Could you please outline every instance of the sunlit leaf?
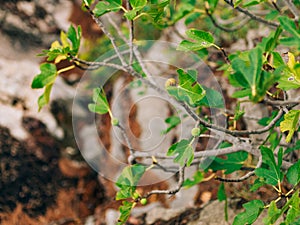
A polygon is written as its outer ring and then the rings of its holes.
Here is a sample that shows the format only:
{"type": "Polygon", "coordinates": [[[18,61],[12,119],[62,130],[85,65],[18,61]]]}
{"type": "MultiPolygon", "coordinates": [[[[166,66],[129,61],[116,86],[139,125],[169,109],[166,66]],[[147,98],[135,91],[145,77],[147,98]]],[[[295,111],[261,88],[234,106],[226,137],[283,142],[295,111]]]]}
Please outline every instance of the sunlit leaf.
{"type": "Polygon", "coordinates": [[[263,219],[264,224],[273,224],[278,220],[282,213],[282,210],[277,208],[275,201],[272,201],[269,206],[268,211],[268,215],[267,217],[263,219]]]}
{"type": "Polygon", "coordinates": [[[288,136],[286,137],[286,141],[287,143],[291,141],[292,138],[294,133],[298,128],[298,124],[300,116],[300,110],[291,110],[286,114],[284,115],[284,119],[280,124],[280,128],[281,132],[285,132],[288,131],[288,136]]]}
{"type": "Polygon", "coordinates": [[[47,85],[54,83],[55,80],[57,75],[57,70],[55,65],[53,64],[48,63],[44,63],[40,65],[40,67],[41,73],[34,77],[33,81],[32,82],[31,87],[35,89],[38,88],[42,88],[47,85]]]}
{"type": "Polygon", "coordinates": [[[119,208],[119,212],[121,213],[118,220],[117,225],[121,225],[125,224],[129,217],[131,213],[131,210],[135,207],[136,203],[135,202],[131,202],[123,201],[121,206],[119,208]]]}
{"type": "Polygon", "coordinates": [[[116,196],[116,200],[125,199],[131,197],[135,191],[137,185],[140,179],[144,173],[145,171],[145,166],[137,164],[136,164],[125,167],[120,175],[117,180],[116,185],[121,189],[117,192],[116,196]]]}
{"type": "Polygon", "coordinates": [[[199,183],[203,180],[204,176],[203,172],[202,172],[198,170],[193,176],[193,180],[189,179],[189,178],[184,181],[183,186],[183,187],[188,188],[189,188],[199,183]]]}
{"type": "Polygon", "coordinates": [[[167,89],[168,93],[174,97],[179,101],[181,101],[185,102],[191,106],[194,107],[200,105],[200,101],[204,98],[206,93],[202,86],[197,82],[197,71],[193,70],[189,70],[185,72],[181,69],[177,70],[177,72],[179,75],[179,85],[177,86],[168,86],[167,89]]]}
{"type": "Polygon", "coordinates": [[[201,30],[191,29],[189,30],[187,30],[186,33],[189,38],[193,40],[193,42],[185,40],[180,43],[177,49],[177,50],[186,51],[195,51],[200,50],[204,48],[208,48],[209,47],[214,46],[214,40],[213,36],[209,33],[201,30]]]}

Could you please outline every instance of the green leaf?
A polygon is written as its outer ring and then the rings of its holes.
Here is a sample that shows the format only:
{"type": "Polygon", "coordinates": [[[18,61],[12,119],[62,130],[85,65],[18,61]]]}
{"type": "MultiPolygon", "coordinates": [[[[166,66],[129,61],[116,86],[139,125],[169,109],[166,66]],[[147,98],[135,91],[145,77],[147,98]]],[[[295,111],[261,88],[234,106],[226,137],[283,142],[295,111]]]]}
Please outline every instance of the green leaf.
{"type": "Polygon", "coordinates": [[[120,189],[117,193],[116,196],[116,200],[125,199],[131,197],[134,193],[136,186],[141,178],[145,171],[145,166],[137,164],[133,164],[135,165],[131,165],[124,168],[117,181],[116,184],[120,189]]]}
{"type": "Polygon", "coordinates": [[[284,119],[280,124],[280,128],[281,132],[289,131],[287,132],[289,132],[287,138],[286,136],[286,141],[288,144],[291,140],[295,131],[298,129],[298,125],[300,114],[300,110],[291,110],[286,114],[284,115],[284,119]]]}
{"type": "Polygon", "coordinates": [[[225,170],[225,174],[229,174],[240,169],[243,165],[248,156],[248,153],[243,151],[238,151],[240,152],[231,153],[226,155],[227,158],[226,159],[217,157],[211,158],[212,162],[210,164],[208,168],[213,170],[214,171],[221,170],[225,170]]]}
{"type": "Polygon", "coordinates": [[[147,3],[147,0],[130,0],[130,4],[134,10],[134,8],[140,8],[144,7],[147,3]]]}
{"type": "Polygon", "coordinates": [[[282,16],[278,18],[279,21],[282,27],[291,34],[293,35],[293,37],[297,38],[298,41],[300,41],[300,34],[299,30],[297,30],[296,26],[294,21],[286,16],[282,16]]]}
{"type": "Polygon", "coordinates": [[[232,95],[231,97],[234,98],[242,98],[247,96],[251,96],[251,89],[243,89],[241,90],[235,91],[232,95]]]}
{"type": "Polygon", "coordinates": [[[193,180],[189,179],[189,178],[184,181],[183,186],[183,187],[188,188],[192,187],[192,186],[196,185],[201,182],[202,182],[202,181],[204,177],[204,176],[203,172],[202,172],[198,170],[193,176],[193,180]]]}
{"type": "MultiPolygon", "coordinates": [[[[286,224],[291,224],[297,221],[300,221],[300,204],[299,189],[297,189],[297,190],[293,195],[289,201],[286,203],[289,205],[289,209],[286,216],[285,220],[286,224]]],[[[298,223],[297,223],[295,224],[300,224],[298,223]]],[[[299,174],[299,171],[298,172],[299,174]]]]}
{"type": "Polygon", "coordinates": [[[257,47],[236,57],[232,61],[232,67],[235,72],[229,76],[229,80],[232,85],[244,88],[239,93],[235,93],[235,97],[243,97],[248,95],[251,100],[255,102],[262,100],[267,90],[276,82],[279,77],[275,76],[275,74],[267,72],[262,70],[263,60],[263,52],[262,47],[258,45],[257,47]]]}
{"type": "Polygon", "coordinates": [[[270,204],[269,208],[268,209],[268,215],[267,217],[263,219],[263,221],[265,225],[274,224],[278,219],[281,215],[282,214],[282,210],[278,209],[276,206],[275,200],[274,202],[273,200],[270,204]]]}
{"type": "Polygon", "coordinates": [[[243,212],[239,214],[234,218],[233,225],[240,225],[251,224],[256,221],[256,220],[260,214],[263,210],[264,206],[264,203],[260,200],[254,200],[247,203],[243,204],[244,209],[245,207],[245,212],[243,212]]]}
{"type": "Polygon", "coordinates": [[[195,107],[200,105],[200,101],[204,98],[206,93],[202,86],[197,82],[197,71],[193,70],[188,70],[187,73],[180,69],[176,71],[179,75],[179,85],[177,86],[168,86],[167,89],[168,93],[174,97],[179,101],[181,101],[185,102],[190,105],[190,106],[195,107]]]}
{"type": "Polygon", "coordinates": [[[40,65],[40,67],[41,73],[34,77],[33,81],[32,82],[31,87],[35,89],[38,88],[42,88],[53,83],[54,83],[55,80],[57,75],[57,70],[55,65],[53,64],[48,63],[44,63],[40,65]]]}
{"type": "Polygon", "coordinates": [[[209,33],[201,30],[191,29],[186,31],[187,36],[191,39],[193,39],[193,42],[185,40],[180,43],[177,49],[177,50],[186,51],[195,51],[200,50],[204,48],[209,48],[207,47],[215,46],[213,36],[209,33]]]}
{"type": "Polygon", "coordinates": [[[251,0],[249,1],[244,4],[243,3],[243,7],[248,7],[260,4],[262,1],[265,1],[263,0],[251,0]]]}
{"type": "Polygon", "coordinates": [[[152,1],[144,7],[142,13],[140,14],[146,16],[146,18],[150,18],[151,21],[154,25],[160,27],[158,28],[162,28],[166,26],[166,25],[163,19],[164,17],[165,11],[170,2],[170,0],[166,0],[159,3],[157,2],[152,2],[152,1]]]}
{"type": "Polygon", "coordinates": [[[123,201],[121,206],[119,208],[120,215],[118,220],[117,225],[121,225],[125,224],[129,217],[131,213],[131,210],[135,207],[136,203],[135,202],[131,202],[123,201]]]}
{"type": "Polygon", "coordinates": [[[263,46],[265,52],[273,52],[273,51],[276,47],[278,45],[278,41],[281,33],[282,33],[282,29],[283,28],[279,27],[277,28],[275,34],[273,31],[267,38],[263,38],[262,45],[265,44],[265,46],[263,46]]]}
{"type": "Polygon", "coordinates": [[[238,7],[242,2],[244,0],[236,0],[234,3],[234,8],[238,7]]]}
{"type": "Polygon", "coordinates": [[[138,10],[134,9],[130,10],[124,13],[124,16],[129,20],[134,20],[135,16],[136,17],[138,10]]]}
{"type": "Polygon", "coordinates": [[[179,124],[181,123],[181,121],[179,117],[175,116],[170,116],[172,117],[168,117],[165,121],[168,125],[169,123],[169,127],[165,130],[162,131],[162,134],[166,134],[174,128],[179,124]]]}
{"type": "Polygon", "coordinates": [[[286,176],[289,183],[295,186],[300,182],[300,159],[299,161],[290,167],[287,172],[286,176]]]}
{"type": "Polygon", "coordinates": [[[93,98],[94,104],[89,104],[88,107],[91,112],[99,113],[100,114],[104,114],[110,111],[109,103],[108,102],[105,95],[104,91],[99,88],[95,88],[93,91],[93,98]]]}
{"type": "MultiPolygon", "coordinates": [[[[263,167],[255,169],[255,174],[259,177],[264,178],[266,183],[271,185],[275,186],[282,181],[283,177],[283,173],[280,170],[282,159],[278,159],[278,164],[276,164],[274,154],[272,150],[266,147],[262,146],[260,147],[261,151],[263,163],[265,164],[266,168],[263,168],[263,167]]],[[[278,157],[279,158],[280,154],[278,157]]]]}
{"type": "Polygon", "coordinates": [[[278,68],[277,68],[274,73],[277,73],[281,75],[280,79],[278,81],[279,85],[278,83],[277,88],[279,88],[286,91],[293,89],[297,89],[300,88],[300,82],[299,80],[295,78],[295,76],[290,70],[287,66],[282,66],[278,68]]]}
{"type": "Polygon", "coordinates": [[[199,105],[204,106],[211,108],[224,108],[224,100],[223,95],[219,92],[211,88],[209,88],[205,86],[203,86],[203,90],[204,89],[206,93],[205,97],[201,100],[200,99],[199,105]]]}
{"type": "Polygon", "coordinates": [[[62,31],[61,31],[60,35],[60,39],[63,47],[66,48],[66,47],[70,47],[70,43],[68,42],[68,38],[66,33],[62,31]]]}
{"type": "Polygon", "coordinates": [[[38,111],[40,111],[43,107],[49,103],[50,99],[50,95],[53,84],[49,84],[51,85],[47,85],[45,88],[44,92],[38,99],[38,104],[39,108],[38,111]]]}
{"type": "Polygon", "coordinates": [[[72,45],[72,50],[74,51],[75,55],[77,54],[80,46],[81,34],[81,28],[79,25],[76,32],[76,30],[73,25],[71,25],[68,30],[67,35],[68,39],[71,41],[72,45]]]}
{"type": "Polygon", "coordinates": [[[109,12],[115,11],[113,12],[115,12],[119,11],[122,7],[122,0],[106,0],[104,1],[98,2],[96,6],[95,7],[94,11],[93,11],[96,16],[99,17],[109,12]]]}
{"type": "Polygon", "coordinates": [[[217,197],[219,201],[223,201],[227,199],[225,188],[225,187],[224,183],[221,183],[218,189],[217,196],[217,197]]]}
{"type": "Polygon", "coordinates": [[[257,178],[252,185],[250,189],[250,191],[253,191],[251,192],[258,190],[258,188],[262,187],[262,186],[266,185],[266,184],[263,179],[259,178],[257,178]]]}
{"type": "Polygon", "coordinates": [[[289,147],[285,150],[284,154],[287,154],[296,150],[299,150],[300,148],[300,140],[297,140],[295,144],[293,146],[289,147]]]}
{"type": "Polygon", "coordinates": [[[182,166],[184,166],[185,164],[189,167],[192,162],[194,158],[194,151],[189,140],[184,139],[172,145],[169,149],[167,153],[167,156],[171,156],[176,155],[174,162],[178,163],[182,166]]]}

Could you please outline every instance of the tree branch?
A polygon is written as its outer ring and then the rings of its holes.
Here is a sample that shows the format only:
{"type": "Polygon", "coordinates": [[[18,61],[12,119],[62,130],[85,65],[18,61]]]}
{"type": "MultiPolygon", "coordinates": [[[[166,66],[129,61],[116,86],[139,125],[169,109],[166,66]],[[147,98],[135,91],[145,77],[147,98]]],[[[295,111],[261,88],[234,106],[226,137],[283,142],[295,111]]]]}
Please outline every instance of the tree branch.
{"type": "Polygon", "coordinates": [[[93,19],[101,29],[105,35],[109,38],[114,49],[123,66],[127,66],[127,62],[126,64],[125,60],[119,50],[115,42],[115,40],[114,38],[108,30],[106,30],[106,29],[100,18],[96,17],[92,10],[91,10],[89,6],[85,5],[85,7],[88,11],[92,17],[93,19]]]}
{"type": "Polygon", "coordinates": [[[143,198],[147,198],[154,194],[164,194],[173,195],[177,193],[182,187],[184,180],[184,176],[185,166],[179,168],[179,179],[177,185],[174,189],[164,190],[153,190],[149,192],[145,195],[144,194],[143,198]]]}
{"type": "Polygon", "coordinates": [[[242,13],[246,15],[252,19],[265,24],[272,27],[276,28],[280,25],[279,24],[274,22],[268,21],[260,17],[253,14],[247,10],[240,7],[239,6],[235,7],[234,6],[233,2],[229,0],[224,0],[225,2],[233,8],[242,13]]]}

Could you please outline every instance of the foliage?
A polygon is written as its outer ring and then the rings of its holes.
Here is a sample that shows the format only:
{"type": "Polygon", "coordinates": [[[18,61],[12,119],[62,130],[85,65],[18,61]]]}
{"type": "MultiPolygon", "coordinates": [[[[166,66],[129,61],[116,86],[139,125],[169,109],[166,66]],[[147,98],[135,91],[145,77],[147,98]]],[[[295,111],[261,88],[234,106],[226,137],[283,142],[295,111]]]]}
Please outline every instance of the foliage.
{"type": "Polygon", "coordinates": [[[59,75],[76,67],[96,70],[104,66],[120,70],[132,75],[135,79],[131,84],[132,88],[145,84],[162,95],[167,94],[169,99],[176,102],[182,109],[184,116],[182,117],[174,113],[164,120],[168,127],[160,133],[165,136],[172,130],[176,130],[184,121],[186,117],[192,118],[196,124],[190,133],[190,138],[184,138],[174,141],[165,154],[165,159],[172,159],[179,172],[178,188],[174,190],[155,190],[142,194],[136,190],[140,180],[147,170],[154,168],[166,169],[155,156],[149,153],[148,158],[152,158],[152,164],[144,166],[142,158],[146,155],[139,156],[131,146],[125,130],[119,120],[112,115],[111,103],[102,86],[94,89],[90,103],[88,107],[90,111],[100,115],[108,113],[111,118],[111,123],[122,132],[129,148],[129,154],[137,163],[124,168],[115,184],[119,189],[116,195],[116,200],[121,200],[119,224],[125,224],[129,217],[132,209],[138,204],[144,205],[152,194],[162,193],[172,195],[179,191],[182,187],[189,188],[206,180],[206,176],[209,172],[221,182],[218,192],[218,199],[225,202],[225,215],[227,215],[227,207],[226,182],[240,182],[249,179],[250,191],[256,191],[264,186],[273,189],[278,195],[277,200],[270,199],[269,204],[259,199],[249,201],[243,205],[244,211],[236,216],[233,225],[253,224],[265,209],[268,215],[264,220],[264,224],[273,224],[281,217],[285,218],[283,224],[299,224],[300,218],[299,207],[300,159],[294,156],[300,148],[300,141],[298,140],[300,111],[296,106],[300,105],[299,98],[295,100],[287,99],[287,91],[300,89],[300,65],[299,61],[300,41],[299,16],[294,9],[296,2],[289,1],[285,10],[280,10],[274,0],[271,5],[261,0],[242,1],[214,0],[203,1],[187,0],[178,1],[162,0],[131,0],[127,1],[117,0],[107,0],[103,1],[83,0],[83,5],[102,30],[111,43],[116,55],[114,60],[94,63],[78,59],[81,40],[81,29],[71,25],[67,32],[60,32],[60,42],[54,41],[49,50],[45,50],[41,55],[47,57],[47,62],[40,65],[40,72],[32,81],[32,88],[40,89],[44,87],[44,92],[38,99],[39,110],[49,103],[52,87],[59,75]],[[198,71],[193,69],[177,68],[173,78],[167,80],[163,89],[153,81],[143,65],[141,55],[137,53],[135,30],[136,23],[147,29],[151,23],[151,32],[157,29],[163,30],[158,34],[164,34],[167,28],[176,29],[177,21],[183,21],[186,26],[185,36],[177,46],[177,51],[201,57],[212,69],[215,73],[222,73],[223,79],[227,79],[234,91],[230,99],[236,104],[232,108],[224,103],[222,93],[200,83],[198,71]],[[236,41],[228,38],[227,33],[233,32],[242,37],[250,28],[259,29],[257,23],[270,28],[270,32],[251,48],[245,51],[232,51],[221,47],[224,43],[236,41]],[[255,130],[238,130],[237,123],[248,120],[243,105],[246,102],[271,108],[269,115],[256,121],[262,127],[255,130]],[[221,26],[215,16],[223,15],[222,20],[230,20],[234,15],[233,10],[243,14],[252,21],[241,27],[239,20],[232,23],[235,28],[221,26]],[[216,139],[220,139],[220,132],[224,137],[214,149],[198,151],[197,147],[198,139],[212,135],[216,139]],[[121,27],[112,32],[102,22],[102,16],[113,14],[121,18],[121,27]],[[225,128],[215,124],[207,109],[218,110],[228,119],[225,128]],[[185,167],[198,166],[193,178],[184,178],[185,167]],[[61,60],[68,60],[74,64],[71,66],[58,70],[56,66],[61,60]],[[259,17],[251,10],[257,7],[269,12],[265,17],[259,17]],[[284,55],[278,50],[284,45],[289,51],[284,55]],[[117,41],[115,36],[123,32],[122,41],[117,41]],[[260,137],[264,140],[256,140],[253,134],[265,134],[260,137]],[[217,62],[210,58],[217,55],[215,51],[220,52],[217,62]],[[243,173],[241,177],[230,179],[236,173],[243,173]],[[286,203],[279,208],[276,203],[282,200],[286,203]],[[118,43],[123,43],[128,46],[119,48],[118,43]],[[217,177],[216,172],[222,173],[222,177],[217,177]],[[254,175],[255,181],[251,180],[254,175]]]}

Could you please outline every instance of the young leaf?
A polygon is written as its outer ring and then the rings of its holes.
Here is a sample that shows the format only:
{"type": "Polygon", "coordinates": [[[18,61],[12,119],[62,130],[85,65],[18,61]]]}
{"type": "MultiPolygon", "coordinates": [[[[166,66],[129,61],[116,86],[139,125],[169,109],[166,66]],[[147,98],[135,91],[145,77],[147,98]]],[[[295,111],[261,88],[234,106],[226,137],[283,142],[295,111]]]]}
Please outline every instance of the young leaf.
{"type": "Polygon", "coordinates": [[[147,0],[130,0],[130,4],[134,10],[136,8],[141,8],[145,6],[147,4],[147,0]]]}
{"type": "Polygon", "coordinates": [[[245,207],[245,212],[243,212],[239,214],[234,218],[233,225],[239,225],[252,224],[258,217],[263,210],[264,206],[264,203],[260,200],[254,200],[247,203],[243,204],[244,209],[245,207]]]}
{"type": "Polygon", "coordinates": [[[104,1],[98,2],[96,6],[95,5],[94,14],[98,17],[99,17],[107,13],[112,11],[116,12],[120,10],[122,7],[122,0],[106,0],[104,1]]]}
{"type": "Polygon", "coordinates": [[[201,30],[191,29],[186,31],[187,36],[191,39],[193,39],[193,42],[185,40],[180,43],[177,49],[177,50],[186,51],[195,51],[200,50],[204,48],[209,48],[207,47],[215,46],[213,36],[209,33],[201,30]]]}
{"type": "Polygon", "coordinates": [[[300,224],[295,221],[297,221],[300,222],[300,204],[299,189],[297,189],[291,198],[287,203],[289,205],[289,209],[286,216],[285,220],[286,224],[293,224],[295,222],[296,222],[295,224],[300,224]]]}
{"type": "Polygon", "coordinates": [[[179,101],[183,101],[190,105],[190,106],[195,107],[199,105],[201,100],[203,99],[206,93],[202,86],[197,82],[197,71],[193,70],[189,70],[185,72],[181,69],[177,70],[177,72],[179,75],[179,85],[177,86],[168,86],[167,89],[168,93],[174,97],[179,101]]]}
{"type": "Polygon", "coordinates": [[[260,177],[264,178],[266,183],[271,185],[275,186],[280,182],[281,182],[283,178],[283,174],[280,170],[282,159],[280,159],[278,160],[278,164],[276,164],[274,154],[272,150],[266,147],[262,146],[261,147],[261,151],[263,162],[269,168],[263,168],[263,167],[255,169],[255,174],[259,177],[260,177]]]}
{"type": "Polygon", "coordinates": [[[131,165],[124,168],[117,181],[116,184],[120,189],[117,193],[116,196],[116,200],[124,199],[132,197],[132,196],[135,192],[136,186],[141,178],[145,171],[145,167],[143,165],[135,164],[131,165]]]}
{"type": "Polygon", "coordinates": [[[275,201],[272,201],[270,204],[268,211],[268,215],[267,217],[263,219],[264,224],[274,224],[278,219],[281,215],[283,213],[282,210],[277,208],[276,205],[275,201]]]}
{"type": "Polygon", "coordinates": [[[298,129],[298,124],[300,116],[300,110],[291,110],[286,114],[284,115],[284,119],[280,124],[280,128],[281,132],[289,131],[287,132],[289,132],[287,138],[286,136],[286,141],[288,144],[291,140],[295,131],[298,129]]]}
{"type": "Polygon", "coordinates": [[[184,181],[183,186],[183,187],[188,188],[189,188],[199,183],[203,180],[204,176],[204,174],[200,171],[198,170],[193,176],[193,180],[190,180],[189,178],[184,181]]]}
{"type": "Polygon", "coordinates": [[[121,206],[119,208],[120,216],[118,220],[117,225],[121,225],[125,224],[129,217],[131,213],[131,210],[135,207],[136,203],[135,202],[131,202],[123,201],[121,206]]]}
{"type": "Polygon", "coordinates": [[[290,167],[287,172],[286,176],[289,183],[295,186],[300,182],[300,159],[299,161],[290,167]]]}
{"type": "Polygon", "coordinates": [[[294,21],[286,16],[282,16],[278,18],[279,21],[282,27],[291,34],[293,35],[293,37],[297,38],[300,44],[300,34],[299,29],[297,30],[296,26],[294,21]]]}
{"type": "Polygon", "coordinates": [[[162,134],[166,134],[171,130],[177,126],[177,125],[181,123],[181,121],[179,117],[175,116],[170,116],[172,117],[168,117],[165,121],[168,125],[169,123],[169,127],[167,129],[162,131],[162,134]]]}
{"type": "Polygon", "coordinates": [[[180,164],[182,167],[186,163],[187,166],[190,166],[194,158],[194,151],[189,140],[184,139],[172,145],[169,149],[167,153],[167,157],[168,156],[176,155],[174,162],[176,162],[180,164]]]}
{"type": "Polygon", "coordinates": [[[53,64],[48,63],[44,63],[40,65],[40,67],[41,73],[34,77],[33,81],[32,82],[31,87],[35,89],[38,88],[42,88],[47,85],[53,84],[56,78],[57,74],[57,70],[55,65],[53,64]]]}
{"type": "Polygon", "coordinates": [[[98,113],[100,114],[104,114],[110,111],[109,104],[107,100],[104,91],[99,88],[95,88],[93,91],[93,97],[94,105],[93,103],[88,105],[89,110],[92,112],[98,113]]]}
{"type": "Polygon", "coordinates": [[[39,108],[38,111],[40,111],[43,107],[49,103],[50,99],[50,95],[53,84],[49,84],[51,85],[47,85],[45,88],[44,92],[38,99],[38,104],[39,108]]]}
{"type": "Polygon", "coordinates": [[[79,25],[76,32],[76,30],[73,25],[71,25],[68,30],[67,35],[68,39],[71,41],[72,45],[72,50],[74,51],[73,54],[77,54],[79,49],[81,37],[81,28],[79,25]]]}

